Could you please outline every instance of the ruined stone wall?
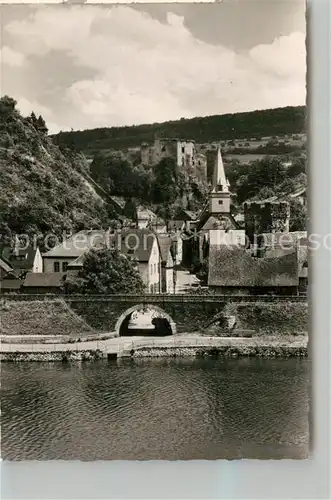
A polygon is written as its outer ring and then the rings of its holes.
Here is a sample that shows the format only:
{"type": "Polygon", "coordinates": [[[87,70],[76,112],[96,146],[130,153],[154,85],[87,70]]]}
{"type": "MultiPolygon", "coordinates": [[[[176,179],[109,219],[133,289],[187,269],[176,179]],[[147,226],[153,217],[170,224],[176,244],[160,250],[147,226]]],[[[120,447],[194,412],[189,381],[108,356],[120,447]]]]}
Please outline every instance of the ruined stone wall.
{"type": "Polygon", "coordinates": [[[245,223],[245,232],[251,243],[254,243],[254,238],[263,233],[285,232],[289,232],[290,208],[289,202],[264,202],[266,203],[253,202],[253,203],[244,203],[245,223]]]}

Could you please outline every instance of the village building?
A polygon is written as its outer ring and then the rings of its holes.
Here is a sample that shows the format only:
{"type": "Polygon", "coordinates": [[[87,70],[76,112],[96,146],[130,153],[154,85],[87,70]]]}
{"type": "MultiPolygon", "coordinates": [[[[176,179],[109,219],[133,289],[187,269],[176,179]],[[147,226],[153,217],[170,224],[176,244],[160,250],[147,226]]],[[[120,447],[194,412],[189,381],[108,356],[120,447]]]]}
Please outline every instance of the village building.
{"type": "Polygon", "coordinates": [[[284,248],[268,249],[263,256],[256,257],[249,251],[236,245],[211,245],[209,249],[208,262],[209,266],[208,273],[208,286],[217,294],[239,294],[248,295],[271,294],[297,295],[301,293],[305,294],[307,290],[308,278],[308,251],[307,240],[301,239],[300,244],[284,248]]]}
{"type": "Polygon", "coordinates": [[[174,268],[175,263],[174,258],[174,240],[170,235],[166,234],[159,234],[158,239],[160,248],[161,260],[161,293],[174,293],[176,286],[176,272],[174,268]]]}
{"type": "Polygon", "coordinates": [[[160,293],[162,288],[161,277],[161,255],[159,243],[157,236],[154,232],[146,228],[142,229],[127,229],[117,232],[111,236],[112,245],[122,253],[135,259],[139,273],[145,286],[147,292],[152,293],[160,293]]]}
{"type": "Polygon", "coordinates": [[[59,276],[69,272],[77,272],[82,268],[85,254],[93,248],[99,248],[105,246],[109,248],[117,248],[120,252],[133,258],[136,262],[137,268],[147,291],[151,293],[160,293],[161,289],[161,258],[159,245],[156,233],[147,228],[123,228],[123,229],[112,231],[98,230],[82,231],[74,235],[43,255],[45,273],[50,275],[55,272],[59,276]]]}
{"type": "Polygon", "coordinates": [[[41,273],[43,270],[43,263],[41,254],[38,247],[30,244],[26,248],[18,243],[14,247],[6,246],[2,247],[0,251],[0,257],[9,264],[17,278],[23,277],[30,271],[34,273],[41,273]]]}
{"type": "Polygon", "coordinates": [[[4,259],[0,257],[0,293],[9,293],[18,292],[20,289],[22,284],[22,280],[17,277],[11,265],[4,259]]]}
{"type": "Polygon", "coordinates": [[[27,294],[59,294],[63,293],[63,286],[65,277],[65,273],[51,272],[40,273],[36,273],[28,272],[26,276],[22,285],[21,292],[27,294]]]}
{"type": "Polygon", "coordinates": [[[61,243],[42,255],[44,273],[65,273],[67,270],[69,265],[72,265],[74,261],[84,255],[93,248],[96,248],[107,245],[107,240],[109,233],[108,231],[100,230],[82,230],[61,242],[61,243]]]}
{"type": "Polygon", "coordinates": [[[0,280],[6,277],[8,274],[13,272],[13,269],[11,265],[4,259],[0,257],[0,280]]]}
{"type": "Polygon", "coordinates": [[[196,236],[187,241],[191,251],[190,259],[196,262],[202,262],[208,257],[208,248],[210,244],[210,239],[216,240],[220,243],[227,244],[236,244],[245,246],[245,230],[241,229],[239,225],[231,213],[231,200],[230,185],[226,176],[220,147],[218,147],[215,163],[211,191],[207,201],[199,216],[195,231],[196,236]]]}
{"type": "Polygon", "coordinates": [[[231,214],[231,199],[230,186],[225,174],[220,147],[218,146],[211,190],[205,206],[199,216],[193,231],[183,231],[183,263],[193,266],[206,262],[208,270],[208,286],[217,294],[291,294],[306,293],[308,282],[308,249],[306,232],[289,233],[290,210],[288,201],[281,200],[244,203],[244,220],[238,221],[231,214]],[[287,246],[278,244],[282,238],[287,240],[287,246]]]}

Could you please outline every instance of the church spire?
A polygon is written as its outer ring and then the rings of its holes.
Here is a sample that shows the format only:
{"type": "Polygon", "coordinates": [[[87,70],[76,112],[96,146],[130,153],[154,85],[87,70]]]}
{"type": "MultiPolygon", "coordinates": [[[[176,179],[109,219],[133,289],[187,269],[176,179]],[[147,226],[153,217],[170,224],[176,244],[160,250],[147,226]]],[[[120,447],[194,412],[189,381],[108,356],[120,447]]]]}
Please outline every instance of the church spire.
{"type": "Polygon", "coordinates": [[[230,186],[228,181],[225,175],[224,167],[222,158],[220,146],[219,145],[217,152],[216,160],[214,169],[213,182],[213,192],[229,192],[229,188],[230,186]]]}

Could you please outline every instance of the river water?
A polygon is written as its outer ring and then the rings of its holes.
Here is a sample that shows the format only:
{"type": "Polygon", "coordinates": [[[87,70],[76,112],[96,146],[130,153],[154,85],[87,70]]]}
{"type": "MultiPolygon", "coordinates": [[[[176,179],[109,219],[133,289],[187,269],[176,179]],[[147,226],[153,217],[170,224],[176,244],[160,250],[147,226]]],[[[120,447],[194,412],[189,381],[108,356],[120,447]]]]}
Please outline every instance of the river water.
{"type": "Polygon", "coordinates": [[[270,458],[305,458],[308,450],[308,397],[309,363],[306,359],[172,359],[168,358],[74,364],[48,363],[2,363],[2,433],[1,454],[3,459],[26,460],[68,459],[72,460],[145,459],[167,459],[270,458]]]}

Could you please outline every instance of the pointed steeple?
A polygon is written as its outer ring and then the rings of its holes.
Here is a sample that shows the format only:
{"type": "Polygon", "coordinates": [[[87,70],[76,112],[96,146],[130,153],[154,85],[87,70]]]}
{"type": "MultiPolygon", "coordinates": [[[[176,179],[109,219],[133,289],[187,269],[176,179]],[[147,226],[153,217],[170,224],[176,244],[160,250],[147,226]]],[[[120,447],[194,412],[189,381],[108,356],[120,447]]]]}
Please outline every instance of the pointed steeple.
{"type": "Polygon", "coordinates": [[[230,186],[228,181],[225,175],[224,167],[222,158],[220,146],[219,145],[217,152],[217,153],[214,170],[213,181],[213,192],[229,192],[229,188],[230,186]]]}

